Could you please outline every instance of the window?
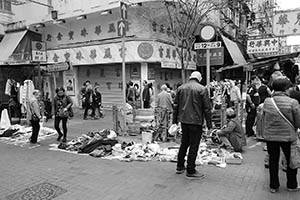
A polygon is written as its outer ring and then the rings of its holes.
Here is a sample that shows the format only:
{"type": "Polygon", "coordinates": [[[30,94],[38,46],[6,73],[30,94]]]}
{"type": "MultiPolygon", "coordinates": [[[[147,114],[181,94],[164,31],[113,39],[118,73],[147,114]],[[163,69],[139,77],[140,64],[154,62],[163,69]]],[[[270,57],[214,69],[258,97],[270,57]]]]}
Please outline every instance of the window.
{"type": "Polygon", "coordinates": [[[11,0],[0,0],[0,10],[11,11],[11,0]]]}

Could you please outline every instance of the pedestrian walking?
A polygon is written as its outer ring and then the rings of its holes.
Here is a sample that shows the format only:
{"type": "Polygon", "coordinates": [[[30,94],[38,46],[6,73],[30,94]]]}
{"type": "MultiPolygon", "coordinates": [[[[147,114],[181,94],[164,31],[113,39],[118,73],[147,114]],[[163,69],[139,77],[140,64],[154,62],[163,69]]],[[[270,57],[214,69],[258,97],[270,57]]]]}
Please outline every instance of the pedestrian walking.
{"type": "Polygon", "coordinates": [[[150,108],[150,91],[149,86],[147,82],[148,81],[144,81],[144,88],[142,93],[143,103],[143,107],[146,109],[150,108]]]}
{"type": "Polygon", "coordinates": [[[94,99],[93,97],[94,93],[93,88],[90,82],[88,81],[86,82],[86,86],[85,103],[85,109],[83,119],[86,120],[88,115],[89,110],[92,110],[92,117],[95,117],[95,109],[93,101],[94,99]]]}
{"type": "Polygon", "coordinates": [[[86,83],[83,83],[83,85],[80,91],[81,99],[81,101],[82,109],[85,109],[85,105],[86,93],[86,83]]]}
{"type": "Polygon", "coordinates": [[[161,88],[161,92],[158,94],[157,99],[157,107],[161,108],[165,108],[169,110],[171,112],[173,112],[173,104],[171,95],[168,91],[167,92],[168,88],[166,85],[162,85],[161,88]]]}
{"type": "Polygon", "coordinates": [[[255,131],[254,133],[253,126],[254,126],[257,114],[257,108],[260,103],[259,88],[261,85],[260,79],[256,76],[252,76],[251,79],[251,84],[247,92],[246,101],[246,110],[247,114],[246,123],[246,134],[248,137],[255,136],[255,131]]]}
{"type": "Polygon", "coordinates": [[[231,81],[230,80],[231,85],[230,94],[230,107],[233,107],[236,111],[237,114],[239,112],[238,107],[240,106],[238,106],[242,99],[241,97],[241,93],[240,89],[237,85],[237,82],[231,81]]]}
{"type": "Polygon", "coordinates": [[[287,95],[287,91],[291,83],[287,78],[282,76],[283,77],[278,77],[274,80],[272,85],[274,92],[271,98],[267,98],[264,103],[263,109],[264,111],[263,125],[264,129],[263,134],[265,139],[267,143],[267,149],[269,156],[269,164],[270,188],[270,192],[273,193],[277,192],[280,186],[278,172],[279,164],[280,150],[281,148],[286,158],[287,168],[287,187],[288,191],[296,191],[300,190],[300,186],[298,186],[297,179],[297,169],[292,169],[289,165],[290,161],[291,147],[292,142],[296,141],[298,136],[296,131],[300,126],[300,108],[299,104],[296,100],[291,98],[287,95]]]}
{"type": "Polygon", "coordinates": [[[63,138],[62,142],[67,142],[67,124],[68,118],[69,118],[73,103],[70,97],[65,94],[65,89],[62,87],[56,89],[56,95],[54,99],[54,109],[55,113],[54,126],[58,134],[57,142],[58,141],[60,141],[63,136],[63,138]],[[62,120],[62,124],[63,134],[60,128],[60,123],[62,120]]]}
{"type": "Polygon", "coordinates": [[[41,120],[43,115],[39,104],[40,96],[40,91],[38,90],[34,90],[33,92],[33,96],[29,101],[28,117],[30,120],[32,128],[32,134],[30,138],[30,143],[32,144],[36,144],[38,139],[38,136],[40,128],[40,120],[41,120]]]}
{"type": "Polygon", "coordinates": [[[129,81],[128,85],[129,84],[128,92],[126,97],[127,103],[128,103],[134,108],[135,108],[136,94],[136,87],[135,89],[134,85],[132,81],[129,81]]]}
{"type": "Polygon", "coordinates": [[[188,147],[189,149],[187,164],[186,178],[191,179],[199,179],[204,178],[204,175],[197,171],[195,163],[202,134],[202,127],[204,123],[204,117],[209,131],[212,127],[211,109],[212,109],[207,89],[201,84],[202,77],[200,72],[197,71],[192,73],[190,77],[189,82],[179,87],[175,98],[174,107],[173,124],[181,123],[182,129],[182,137],[178,157],[176,173],[180,174],[184,173],[185,169],[185,159],[188,147]]]}
{"type": "Polygon", "coordinates": [[[96,86],[94,90],[94,100],[93,100],[95,111],[95,118],[96,116],[96,112],[98,113],[98,117],[101,118],[103,118],[103,114],[101,110],[102,102],[102,96],[100,90],[100,86],[96,86]]]}

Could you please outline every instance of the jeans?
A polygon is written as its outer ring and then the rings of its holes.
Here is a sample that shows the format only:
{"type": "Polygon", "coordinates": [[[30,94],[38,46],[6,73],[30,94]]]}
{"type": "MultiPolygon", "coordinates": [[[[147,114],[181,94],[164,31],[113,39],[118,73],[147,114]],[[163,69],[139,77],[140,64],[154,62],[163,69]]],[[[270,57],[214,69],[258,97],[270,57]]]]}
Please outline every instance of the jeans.
{"type": "Polygon", "coordinates": [[[32,130],[32,134],[30,140],[31,143],[37,143],[38,136],[40,128],[40,126],[39,121],[37,121],[31,120],[32,130]]]}
{"type": "Polygon", "coordinates": [[[54,121],[54,125],[55,129],[59,135],[63,135],[64,138],[66,139],[67,135],[67,122],[68,118],[64,118],[56,116],[54,121]],[[61,130],[59,126],[60,125],[60,121],[62,121],[63,134],[62,134],[61,130]]]}
{"type": "Polygon", "coordinates": [[[257,113],[256,108],[252,109],[254,108],[249,108],[250,110],[247,115],[246,122],[246,135],[249,137],[255,135],[254,130],[253,132],[253,128],[255,121],[257,113]]]}
{"type": "Polygon", "coordinates": [[[143,101],[144,109],[146,109],[150,108],[150,101],[143,101]]]}
{"type": "Polygon", "coordinates": [[[87,104],[85,105],[84,118],[86,118],[87,117],[89,109],[92,109],[92,117],[96,116],[95,115],[95,108],[93,104],[87,104]]]}
{"type": "Polygon", "coordinates": [[[287,178],[287,188],[292,189],[294,189],[298,187],[297,178],[297,169],[292,169],[289,167],[291,142],[267,142],[267,146],[269,157],[269,166],[270,184],[270,188],[275,189],[279,188],[280,184],[279,182],[279,178],[278,174],[279,166],[280,148],[281,148],[285,156],[287,163],[287,170],[286,174],[287,178]]]}
{"type": "Polygon", "coordinates": [[[202,134],[202,127],[201,125],[197,125],[187,124],[181,123],[182,129],[182,134],[181,145],[179,150],[178,157],[177,168],[183,169],[184,168],[185,158],[187,151],[188,147],[189,149],[187,163],[187,173],[192,174],[194,174],[196,170],[195,169],[196,166],[195,163],[197,156],[199,146],[202,134]]]}

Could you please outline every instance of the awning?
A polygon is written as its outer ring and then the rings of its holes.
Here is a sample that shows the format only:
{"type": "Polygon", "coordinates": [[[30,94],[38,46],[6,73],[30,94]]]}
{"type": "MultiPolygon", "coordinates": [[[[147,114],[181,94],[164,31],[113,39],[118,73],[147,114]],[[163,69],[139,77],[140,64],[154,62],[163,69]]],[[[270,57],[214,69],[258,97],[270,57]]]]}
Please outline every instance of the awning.
{"type": "Polygon", "coordinates": [[[27,32],[27,30],[23,30],[25,31],[16,32],[6,33],[3,39],[0,44],[1,53],[0,56],[0,63],[2,63],[2,64],[9,61],[9,58],[13,53],[16,48],[23,38],[27,32]]]}
{"type": "Polygon", "coordinates": [[[219,68],[221,69],[216,70],[216,72],[221,72],[225,70],[235,69],[241,67],[245,66],[243,65],[245,64],[238,64],[240,65],[235,65],[223,67],[219,68]]]}
{"type": "Polygon", "coordinates": [[[230,54],[231,57],[234,63],[234,65],[243,65],[247,64],[247,63],[242,53],[237,44],[229,39],[222,35],[221,34],[222,39],[224,42],[227,49],[230,54]]]}

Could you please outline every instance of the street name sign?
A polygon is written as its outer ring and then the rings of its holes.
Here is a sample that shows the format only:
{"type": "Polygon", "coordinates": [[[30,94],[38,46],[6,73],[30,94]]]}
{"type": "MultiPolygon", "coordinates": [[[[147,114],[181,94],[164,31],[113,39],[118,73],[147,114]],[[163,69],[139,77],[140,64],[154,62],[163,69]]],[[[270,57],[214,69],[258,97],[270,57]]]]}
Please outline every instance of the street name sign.
{"type": "Polygon", "coordinates": [[[53,72],[67,71],[71,69],[71,64],[68,62],[59,62],[61,63],[57,63],[49,65],[46,66],[46,71],[50,73],[53,72]]]}
{"type": "Polygon", "coordinates": [[[196,50],[201,49],[211,49],[220,48],[222,46],[220,41],[216,42],[207,42],[195,43],[194,47],[196,50]]]}

